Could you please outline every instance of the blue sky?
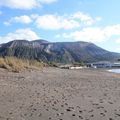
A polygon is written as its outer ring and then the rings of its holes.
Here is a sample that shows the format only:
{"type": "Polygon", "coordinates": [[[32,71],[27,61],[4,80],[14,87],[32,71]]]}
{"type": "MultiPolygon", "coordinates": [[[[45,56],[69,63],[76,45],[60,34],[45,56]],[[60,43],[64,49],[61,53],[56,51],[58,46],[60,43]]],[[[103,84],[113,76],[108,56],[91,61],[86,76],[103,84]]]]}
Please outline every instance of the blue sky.
{"type": "Polygon", "coordinates": [[[92,42],[101,47],[110,51],[119,52],[120,52],[120,18],[119,13],[120,9],[119,4],[120,6],[120,0],[22,0],[0,0],[0,43],[4,43],[15,39],[26,39],[30,40],[39,39],[45,39],[49,41],[57,41],[61,42],[66,41],[83,41],[92,42]]]}

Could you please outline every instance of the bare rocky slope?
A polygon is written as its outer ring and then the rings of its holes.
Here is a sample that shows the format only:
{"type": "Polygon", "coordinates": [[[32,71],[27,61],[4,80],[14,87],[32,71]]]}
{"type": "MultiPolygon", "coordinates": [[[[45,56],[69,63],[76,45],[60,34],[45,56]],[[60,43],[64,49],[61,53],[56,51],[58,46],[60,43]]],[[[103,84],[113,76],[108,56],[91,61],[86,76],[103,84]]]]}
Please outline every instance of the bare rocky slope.
{"type": "Polygon", "coordinates": [[[14,56],[20,58],[34,59],[47,62],[49,61],[50,62],[69,63],[82,62],[89,62],[102,61],[106,61],[104,60],[111,61],[120,58],[120,54],[116,53],[110,52],[99,47],[92,43],[86,42],[49,42],[45,40],[37,40],[33,41],[21,40],[16,40],[0,45],[0,56],[14,56]]]}

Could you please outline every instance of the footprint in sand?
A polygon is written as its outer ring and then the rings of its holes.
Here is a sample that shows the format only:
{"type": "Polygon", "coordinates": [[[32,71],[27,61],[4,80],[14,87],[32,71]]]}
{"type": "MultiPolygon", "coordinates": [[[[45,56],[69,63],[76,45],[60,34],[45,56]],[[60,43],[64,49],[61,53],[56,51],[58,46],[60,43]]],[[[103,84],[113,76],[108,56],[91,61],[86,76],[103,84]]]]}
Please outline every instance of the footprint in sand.
{"type": "Polygon", "coordinates": [[[83,117],[81,116],[78,117],[81,119],[83,119],[83,117]]]}
{"type": "Polygon", "coordinates": [[[100,113],[100,115],[105,116],[105,114],[104,113],[100,113]]]}
{"type": "Polygon", "coordinates": [[[73,114],[71,115],[74,117],[77,115],[73,114]]]}
{"type": "Polygon", "coordinates": [[[68,112],[70,112],[72,110],[68,108],[68,109],[65,110],[68,112]]]}

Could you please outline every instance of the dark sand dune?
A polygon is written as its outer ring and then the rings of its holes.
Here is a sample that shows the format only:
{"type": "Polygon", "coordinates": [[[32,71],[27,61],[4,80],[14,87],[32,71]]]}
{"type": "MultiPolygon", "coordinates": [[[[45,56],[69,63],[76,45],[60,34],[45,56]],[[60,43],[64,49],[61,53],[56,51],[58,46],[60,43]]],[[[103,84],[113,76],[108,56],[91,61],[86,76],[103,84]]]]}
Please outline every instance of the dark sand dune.
{"type": "Polygon", "coordinates": [[[120,120],[120,75],[118,74],[111,73],[100,70],[91,70],[87,69],[77,70],[69,70],[54,68],[45,68],[41,71],[33,70],[34,71],[29,71],[18,73],[12,73],[1,69],[0,72],[0,120],[120,120]]]}

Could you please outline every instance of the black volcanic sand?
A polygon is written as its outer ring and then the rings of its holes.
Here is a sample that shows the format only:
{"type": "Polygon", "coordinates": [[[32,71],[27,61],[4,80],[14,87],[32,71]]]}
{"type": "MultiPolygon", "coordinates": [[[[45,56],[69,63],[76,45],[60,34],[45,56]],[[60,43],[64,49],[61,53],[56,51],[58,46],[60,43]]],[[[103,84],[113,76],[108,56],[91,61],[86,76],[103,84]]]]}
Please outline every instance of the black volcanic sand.
{"type": "Polygon", "coordinates": [[[17,73],[8,72],[0,68],[0,120],[120,120],[120,74],[111,73],[101,70],[91,70],[87,69],[75,70],[69,70],[54,68],[45,68],[40,71],[35,70],[17,73]]]}

